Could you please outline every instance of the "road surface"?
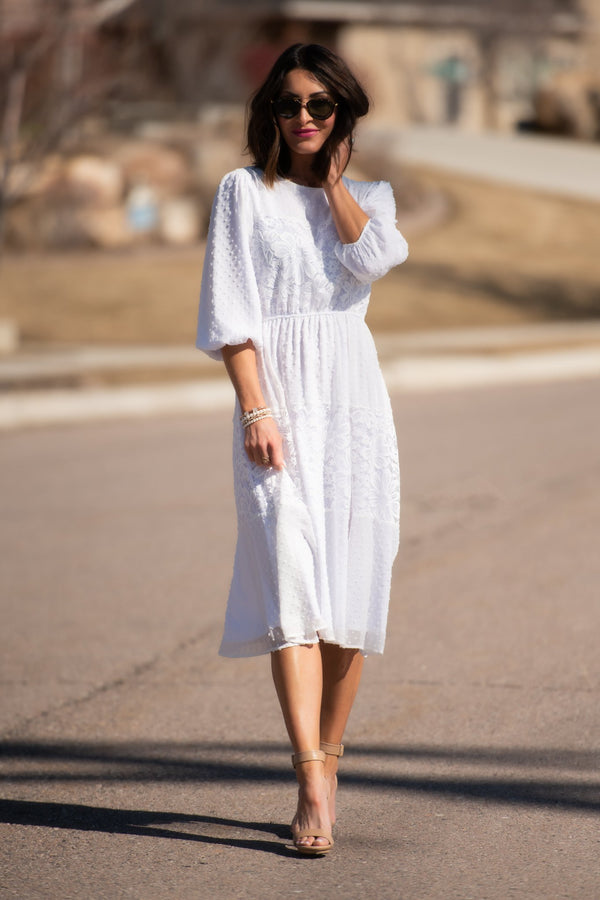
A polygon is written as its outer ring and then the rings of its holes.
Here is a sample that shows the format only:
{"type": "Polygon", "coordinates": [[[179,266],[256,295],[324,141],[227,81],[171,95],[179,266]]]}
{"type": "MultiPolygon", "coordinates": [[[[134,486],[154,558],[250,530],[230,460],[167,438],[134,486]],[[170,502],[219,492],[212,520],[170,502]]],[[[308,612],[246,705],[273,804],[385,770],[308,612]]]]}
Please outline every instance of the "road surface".
{"type": "Polygon", "coordinates": [[[2,520],[2,801],[0,805],[0,896],[25,898],[178,898],[381,898],[394,900],[596,900],[600,895],[600,783],[599,526],[600,424],[598,379],[393,396],[403,471],[402,548],[395,570],[388,642],[383,658],[370,658],[350,725],[341,770],[336,848],[327,859],[299,859],[285,848],[295,793],[289,753],[265,659],[223,660],[216,655],[235,538],[229,454],[229,412],[13,431],[0,437],[2,520]]]}

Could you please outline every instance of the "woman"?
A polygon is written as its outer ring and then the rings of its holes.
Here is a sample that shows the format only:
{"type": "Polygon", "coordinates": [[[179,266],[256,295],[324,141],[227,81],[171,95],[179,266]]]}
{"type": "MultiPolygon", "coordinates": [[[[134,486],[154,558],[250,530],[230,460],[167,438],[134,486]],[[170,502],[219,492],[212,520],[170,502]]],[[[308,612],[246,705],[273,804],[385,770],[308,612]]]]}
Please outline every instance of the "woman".
{"type": "Polygon", "coordinates": [[[383,651],[392,563],[398,547],[399,483],[396,440],[390,405],[370,333],[364,322],[371,283],[407,257],[407,244],[395,226],[395,201],[388,183],[356,182],[341,176],[350,158],[355,121],[368,112],[368,98],[343,61],[324,46],[296,44],[285,51],[251,101],[247,143],[256,165],[229,173],[221,182],[213,207],[201,291],[197,346],[225,363],[237,396],[234,424],[234,483],[238,520],[238,539],[221,653],[232,658],[270,653],[273,678],[291,743],[299,791],[292,832],[297,851],[313,855],[328,852],[333,845],[337,762],[343,751],[341,740],[360,680],[364,654],[383,651]]]}

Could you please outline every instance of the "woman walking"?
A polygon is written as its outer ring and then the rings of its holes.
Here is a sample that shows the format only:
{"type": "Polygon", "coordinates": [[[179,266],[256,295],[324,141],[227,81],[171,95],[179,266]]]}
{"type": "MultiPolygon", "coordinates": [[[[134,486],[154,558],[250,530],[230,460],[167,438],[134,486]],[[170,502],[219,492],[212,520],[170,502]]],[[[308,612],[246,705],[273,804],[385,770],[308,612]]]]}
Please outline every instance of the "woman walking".
{"type": "Polygon", "coordinates": [[[237,396],[234,424],[234,483],[238,520],[238,541],[220,654],[233,658],[270,653],[274,682],[292,747],[299,792],[292,833],[297,852],[313,855],[332,849],[338,760],[343,751],[342,738],[360,680],[365,654],[383,652],[392,565],[398,547],[399,479],[396,440],[390,405],[370,333],[364,321],[372,282],[407,258],[407,243],[395,227],[395,202],[387,182],[355,182],[343,176],[352,151],[353,128],[370,104],[362,88],[342,60],[324,46],[295,44],[283,53],[251,101],[247,143],[255,164],[224,176],[213,205],[201,290],[197,346],[225,363],[237,396]]]}

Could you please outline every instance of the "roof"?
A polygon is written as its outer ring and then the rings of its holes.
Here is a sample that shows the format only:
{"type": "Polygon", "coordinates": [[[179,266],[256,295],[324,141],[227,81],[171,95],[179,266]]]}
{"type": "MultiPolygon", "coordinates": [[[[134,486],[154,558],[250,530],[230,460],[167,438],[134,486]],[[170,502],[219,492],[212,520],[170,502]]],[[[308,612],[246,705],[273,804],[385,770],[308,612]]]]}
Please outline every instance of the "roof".
{"type": "Polygon", "coordinates": [[[146,0],[149,9],[155,14],[159,12],[162,19],[191,22],[210,19],[229,18],[257,20],[267,17],[280,17],[292,20],[326,21],[332,23],[372,23],[445,28],[452,27],[465,27],[489,30],[566,33],[580,31],[585,21],[579,0],[459,0],[420,0],[413,2],[398,0],[146,0]]]}

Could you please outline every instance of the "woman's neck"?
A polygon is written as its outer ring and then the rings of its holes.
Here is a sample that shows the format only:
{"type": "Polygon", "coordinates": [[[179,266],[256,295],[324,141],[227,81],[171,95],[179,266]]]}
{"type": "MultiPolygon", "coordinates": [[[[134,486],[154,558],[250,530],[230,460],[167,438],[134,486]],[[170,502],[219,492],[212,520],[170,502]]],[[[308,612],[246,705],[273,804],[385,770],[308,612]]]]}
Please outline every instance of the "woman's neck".
{"type": "Polygon", "coordinates": [[[293,154],[290,167],[286,177],[291,181],[297,184],[310,187],[318,187],[322,185],[312,169],[312,164],[314,159],[314,155],[306,156],[301,156],[293,154]]]}

